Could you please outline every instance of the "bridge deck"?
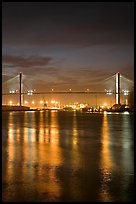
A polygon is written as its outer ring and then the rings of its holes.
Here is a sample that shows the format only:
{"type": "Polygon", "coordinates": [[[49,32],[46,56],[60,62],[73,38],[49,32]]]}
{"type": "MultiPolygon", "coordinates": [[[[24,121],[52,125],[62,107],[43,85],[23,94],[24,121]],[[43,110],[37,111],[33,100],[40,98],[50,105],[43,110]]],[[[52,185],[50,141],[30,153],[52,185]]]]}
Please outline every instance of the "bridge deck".
{"type": "MultiPolygon", "coordinates": [[[[44,92],[33,92],[33,94],[106,94],[106,92],[100,91],[102,92],[98,91],[100,92],[92,91],[48,91],[44,92]]],[[[2,93],[2,95],[17,95],[20,93],[2,93]]],[[[20,94],[29,94],[27,92],[23,92],[20,94]]],[[[113,92],[112,94],[114,94],[113,92]]]]}

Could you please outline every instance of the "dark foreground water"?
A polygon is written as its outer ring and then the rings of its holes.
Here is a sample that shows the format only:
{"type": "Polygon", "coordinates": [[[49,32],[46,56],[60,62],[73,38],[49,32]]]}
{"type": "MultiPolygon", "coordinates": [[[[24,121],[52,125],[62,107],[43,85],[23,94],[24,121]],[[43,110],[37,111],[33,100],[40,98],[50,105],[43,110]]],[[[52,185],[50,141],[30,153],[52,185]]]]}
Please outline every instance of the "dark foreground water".
{"type": "Polygon", "coordinates": [[[134,194],[134,165],[133,156],[134,152],[133,137],[133,116],[130,114],[93,114],[70,112],[3,112],[2,115],[2,198],[4,202],[11,201],[39,202],[76,201],[132,201],[134,194]]]}

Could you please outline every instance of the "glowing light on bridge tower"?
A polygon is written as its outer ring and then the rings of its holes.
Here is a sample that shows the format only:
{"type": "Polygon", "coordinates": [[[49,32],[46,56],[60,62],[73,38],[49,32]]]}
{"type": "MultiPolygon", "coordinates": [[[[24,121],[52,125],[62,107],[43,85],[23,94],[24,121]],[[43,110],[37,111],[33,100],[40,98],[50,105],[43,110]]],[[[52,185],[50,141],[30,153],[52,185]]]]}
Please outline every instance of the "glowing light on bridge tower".
{"type": "Polygon", "coordinates": [[[120,72],[116,73],[115,86],[115,92],[116,104],[120,104],[120,73],[118,73],[120,72]]]}

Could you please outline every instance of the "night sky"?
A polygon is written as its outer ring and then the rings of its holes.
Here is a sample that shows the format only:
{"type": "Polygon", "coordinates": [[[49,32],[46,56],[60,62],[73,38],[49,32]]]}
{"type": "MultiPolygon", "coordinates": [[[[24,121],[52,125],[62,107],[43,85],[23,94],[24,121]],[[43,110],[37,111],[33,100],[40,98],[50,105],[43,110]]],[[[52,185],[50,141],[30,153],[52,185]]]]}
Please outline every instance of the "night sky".
{"type": "Polygon", "coordinates": [[[133,80],[134,68],[134,5],[132,2],[114,3],[103,3],[98,2],[94,3],[89,2],[75,3],[33,2],[18,3],[14,2],[10,3],[6,2],[2,4],[2,77],[3,81],[15,76],[20,72],[27,76],[33,87],[39,90],[51,90],[52,87],[56,90],[66,90],[70,88],[73,90],[84,90],[88,88],[91,90],[103,90],[102,80],[118,72],[133,80]]]}

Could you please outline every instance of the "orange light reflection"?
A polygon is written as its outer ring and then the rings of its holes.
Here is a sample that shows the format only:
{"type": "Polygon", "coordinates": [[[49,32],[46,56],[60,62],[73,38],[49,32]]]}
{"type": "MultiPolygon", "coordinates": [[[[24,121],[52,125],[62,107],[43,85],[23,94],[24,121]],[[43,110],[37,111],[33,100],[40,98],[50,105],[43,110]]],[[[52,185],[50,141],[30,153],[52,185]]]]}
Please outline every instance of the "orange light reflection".
{"type": "Polygon", "coordinates": [[[106,202],[107,201],[111,201],[111,198],[108,192],[109,189],[108,184],[110,182],[111,178],[110,179],[112,165],[110,149],[109,144],[110,146],[109,135],[108,118],[107,119],[108,115],[107,114],[103,114],[103,118],[102,133],[102,153],[101,162],[102,176],[102,180],[100,196],[102,200],[102,201],[106,202]]]}

